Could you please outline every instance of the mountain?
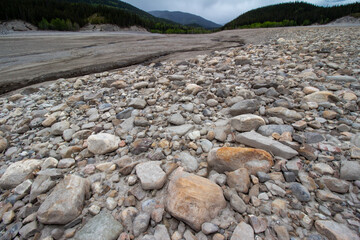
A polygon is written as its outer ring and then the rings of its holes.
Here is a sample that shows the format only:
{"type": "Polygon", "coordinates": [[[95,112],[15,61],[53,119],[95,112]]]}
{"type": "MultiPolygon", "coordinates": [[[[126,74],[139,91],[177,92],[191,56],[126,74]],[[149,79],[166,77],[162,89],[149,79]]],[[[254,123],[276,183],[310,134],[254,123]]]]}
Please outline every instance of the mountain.
{"type": "Polygon", "coordinates": [[[192,26],[200,26],[206,29],[215,29],[221,27],[221,25],[215,23],[196,15],[188,13],[177,11],[150,11],[149,13],[156,17],[166,19],[183,25],[192,26]]]}
{"type": "Polygon", "coordinates": [[[325,24],[342,17],[360,12],[360,3],[357,3],[339,6],[329,7],[322,7],[302,2],[297,2],[293,3],[285,3],[263,7],[249,11],[239,16],[239,17],[224,25],[223,29],[229,29],[259,27],[270,27],[293,26],[308,25],[317,23],[320,24],[325,24]]]}

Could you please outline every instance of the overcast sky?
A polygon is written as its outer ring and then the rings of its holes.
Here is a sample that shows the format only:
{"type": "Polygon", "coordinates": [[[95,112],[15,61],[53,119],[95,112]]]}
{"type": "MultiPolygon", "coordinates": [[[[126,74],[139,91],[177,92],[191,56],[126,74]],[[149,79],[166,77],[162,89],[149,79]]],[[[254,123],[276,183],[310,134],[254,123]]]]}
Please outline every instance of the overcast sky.
{"type": "MultiPolygon", "coordinates": [[[[292,0],[274,0],[270,1],[264,0],[121,0],[145,11],[158,10],[181,11],[199,15],[216,23],[224,24],[234,19],[243,13],[256,8],[269,5],[286,2],[290,2],[292,0]]],[[[357,0],[305,0],[303,1],[322,6],[330,6],[342,4],[353,3],[357,0]]]]}

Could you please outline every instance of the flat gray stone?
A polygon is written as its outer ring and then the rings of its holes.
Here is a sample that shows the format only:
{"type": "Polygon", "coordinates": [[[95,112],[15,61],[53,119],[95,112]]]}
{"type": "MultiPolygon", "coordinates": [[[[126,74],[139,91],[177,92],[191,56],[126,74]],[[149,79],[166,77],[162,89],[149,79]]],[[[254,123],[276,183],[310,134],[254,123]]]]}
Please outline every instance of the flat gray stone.
{"type": "Polygon", "coordinates": [[[268,137],[266,137],[254,131],[250,131],[252,132],[248,132],[237,134],[236,137],[236,141],[243,144],[256,148],[262,149],[267,151],[270,152],[276,156],[278,156],[282,157],[286,159],[290,159],[295,156],[298,155],[298,152],[291,148],[283,144],[268,137]]]}
{"type": "Polygon", "coordinates": [[[344,82],[355,82],[358,80],[354,77],[345,75],[341,76],[342,75],[338,76],[326,76],[326,80],[329,81],[344,82]]]}
{"type": "Polygon", "coordinates": [[[123,230],[123,227],[120,222],[117,221],[111,214],[106,211],[102,211],[102,212],[91,219],[77,232],[73,239],[74,240],[113,240],[117,239],[120,234],[123,230]]]}
{"type": "Polygon", "coordinates": [[[274,133],[282,134],[285,132],[289,132],[293,133],[294,132],[294,128],[290,125],[263,125],[265,126],[260,126],[257,131],[259,133],[265,136],[270,136],[274,133]]]}
{"type": "Polygon", "coordinates": [[[166,131],[170,133],[171,134],[178,135],[180,137],[184,135],[191,130],[194,129],[194,126],[190,124],[184,124],[184,125],[168,127],[167,126],[166,131]]]}

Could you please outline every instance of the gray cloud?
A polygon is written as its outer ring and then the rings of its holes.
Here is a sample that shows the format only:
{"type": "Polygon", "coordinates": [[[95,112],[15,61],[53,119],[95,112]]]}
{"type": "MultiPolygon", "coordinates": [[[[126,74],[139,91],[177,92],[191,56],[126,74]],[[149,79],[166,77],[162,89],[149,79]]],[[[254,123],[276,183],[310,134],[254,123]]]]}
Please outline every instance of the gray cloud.
{"type": "MultiPolygon", "coordinates": [[[[131,4],[145,11],[158,10],[181,11],[199,15],[207,19],[215,22],[221,24],[227,23],[242,14],[250,10],[272,4],[275,4],[287,2],[295,2],[288,0],[275,0],[271,1],[257,0],[175,0],[171,1],[167,0],[123,0],[123,1],[131,4]]],[[[357,0],[309,0],[305,2],[323,6],[330,6],[342,4],[353,3],[357,0]]]]}

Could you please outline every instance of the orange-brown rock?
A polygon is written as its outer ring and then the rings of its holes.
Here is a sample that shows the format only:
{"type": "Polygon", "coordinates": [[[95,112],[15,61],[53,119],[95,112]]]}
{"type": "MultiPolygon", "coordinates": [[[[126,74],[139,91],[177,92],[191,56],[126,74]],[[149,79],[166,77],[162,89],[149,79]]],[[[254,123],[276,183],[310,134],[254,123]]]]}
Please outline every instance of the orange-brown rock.
{"type": "Polygon", "coordinates": [[[192,228],[197,231],[201,230],[201,225],[205,222],[209,222],[218,215],[219,211],[226,207],[226,201],[223,195],[223,191],[219,186],[207,179],[193,174],[188,173],[183,171],[183,168],[179,167],[170,177],[170,182],[168,186],[166,207],[168,212],[174,217],[188,224],[192,228]]]}
{"type": "Polygon", "coordinates": [[[222,173],[226,171],[232,171],[236,170],[240,168],[244,168],[248,169],[249,173],[254,175],[257,171],[268,172],[273,165],[273,159],[271,155],[266,151],[259,149],[248,148],[234,147],[224,147],[212,149],[209,153],[208,157],[208,161],[209,167],[213,168],[216,172],[222,173]]]}

